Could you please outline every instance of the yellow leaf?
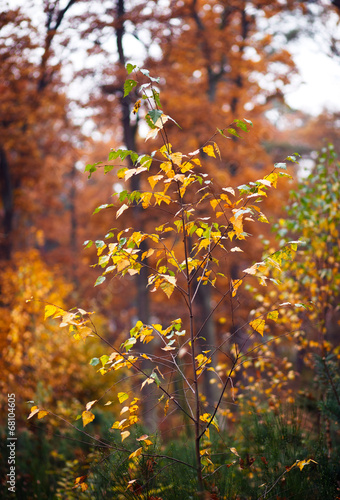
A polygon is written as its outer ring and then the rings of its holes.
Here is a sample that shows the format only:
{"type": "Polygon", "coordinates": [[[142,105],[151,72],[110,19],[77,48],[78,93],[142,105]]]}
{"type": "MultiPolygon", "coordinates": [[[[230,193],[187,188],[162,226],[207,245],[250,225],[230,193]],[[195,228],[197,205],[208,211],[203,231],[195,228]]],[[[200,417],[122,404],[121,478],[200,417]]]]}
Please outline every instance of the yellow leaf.
{"type": "Polygon", "coordinates": [[[249,323],[249,324],[256,332],[260,333],[261,336],[263,336],[264,329],[265,325],[265,320],[260,318],[256,318],[256,319],[249,323]]]}
{"type": "Polygon", "coordinates": [[[203,147],[203,150],[208,156],[216,158],[215,151],[214,152],[214,147],[212,145],[208,145],[203,147]]]}
{"type": "Polygon", "coordinates": [[[130,263],[131,262],[127,259],[124,259],[117,262],[117,271],[120,272],[129,267],[130,263]]]}
{"type": "Polygon", "coordinates": [[[240,457],[240,456],[237,451],[236,448],[232,447],[231,449],[230,447],[230,451],[237,456],[240,457]]]}
{"type": "Polygon", "coordinates": [[[49,317],[53,315],[58,309],[56,306],[52,305],[46,305],[45,308],[45,313],[44,320],[45,320],[49,317]]]}
{"type": "Polygon", "coordinates": [[[273,311],[272,311],[267,314],[267,319],[270,319],[274,321],[277,321],[279,314],[277,310],[273,311]]]}
{"type": "Polygon", "coordinates": [[[128,431],[123,431],[121,432],[122,442],[130,435],[130,432],[128,431]]]}
{"type": "Polygon", "coordinates": [[[178,166],[181,166],[182,160],[182,154],[181,152],[177,152],[170,155],[170,156],[173,163],[178,166]]]}
{"type": "Polygon", "coordinates": [[[132,453],[130,454],[129,459],[135,458],[142,454],[143,448],[141,447],[139,448],[132,453]]]}
{"type": "Polygon", "coordinates": [[[161,288],[167,296],[169,299],[172,294],[176,283],[176,279],[174,276],[166,275],[162,275],[163,279],[162,283],[160,285],[161,288]]]}
{"type": "Polygon", "coordinates": [[[220,200],[216,199],[212,199],[211,201],[210,199],[210,203],[213,209],[215,210],[216,206],[219,204],[220,200]]]}
{"type": "Polygon", "coordinates": [[[278,174],[274,172],[265,177],[272,185],[275,189],[277,186],[277,184],[278,174]]]}
{"type": "Polygon", "coordinates": [[[236,296],[237,291],[239,287],[242,283],[242,280],[240,279],[232,280],[232,297],[236,296]]]}
{"type": "Polygon", "coordinates": [[[121,403],[128,399],[128,397],[129,397],[127,393],[123,392],[119,392],[118,395],[119,402],[121,403]]]}
{"type": "Polygon", "coordinates": [[[153,189],[156,184],[159,180],[163,179],[165,177],[162,175],[156,175],[148,177],[148,181],[152,189],[153,189]]]}
{"type": "Polygon", "coordinates": [[[238,239],[245,239],[243,235],[241,234],[243,231],[243,219],[242,214],[235,219],[234,215],[230,218],[230,222],[233,224],[233,228],[235,232],[238,239]]]}
{"type": "MultiPolygon", "coordinates": [[[[87,476],[88,475],[83,475],[85,476],[77,477],[74,482],[75,485],[73,489],[78,487],[80,484],[81,486],[86,483],[83,482],[86,480],[87,476]]],[[[86,487],[85,489],[87,489],[87,484],[86,487]]]]}
{"type": "Polygon", "coordinates": [[[88,411],[84,411],[82,414],[83,428],[95,419],[95,415],[92,412],[88,411]]]}
{"type": "Polygon", "coordinates": [[[41,419],[45,417],[49,412],[47,411],[42,410],[38,412],[38,419],[41,419]]]}
{"type": "Polygon", "coordinates": [[[152,196],[152,193],[150,192],[143,192],[145,193],[141,193],[141,198],[140,198],[142,202],[142,207],[145,209],[149,207],[152,196]]]}
{"type": "Polygon", "coordinates": [[[29,419],[35,415],[35,414],[39,412],[39,408],[37,406],[33,406],[31,409],[31,411],[27,419],[29,419]]]}

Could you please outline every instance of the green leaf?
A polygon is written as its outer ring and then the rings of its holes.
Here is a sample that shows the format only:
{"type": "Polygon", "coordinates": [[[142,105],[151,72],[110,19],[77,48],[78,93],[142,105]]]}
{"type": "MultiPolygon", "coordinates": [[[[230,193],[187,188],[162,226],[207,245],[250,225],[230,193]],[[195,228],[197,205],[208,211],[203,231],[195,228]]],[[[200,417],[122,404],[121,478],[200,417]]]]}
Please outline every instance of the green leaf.
{"type": "Polygon", "coordinates": [[[101,248],[105,246],[105,242],[101,240],[96,240],[95,242],[96,248],[101,248]]]}
{"type": "Polygon", "coordinates": [[[128,74],[131,74],[133,70],[138,66],[134,65],[130,64],[132,63],[127,63],[126,68],[128,74]]]}
{"type": "Polygon", "coordinates": [[[115,166],[113,165],[104,165],[104,174],[106,174],[115,168],[115,166]]]}
{"type": "Polygon", "coordinates": [[[110,357],[107,355],[103,355],[99,358],[102,364],[102,366],[106,366],[104,365],[109,361],[110,357]]]}
{"type": "Polygon", "coordinates": [[[158,92],[154,89],[152,89],[153,97],[155,102],[158,107],[161,107],[160,99],[159,95],[160,96],[159,92],[158,92]]]}
{"type": "Polygon", "coordinates": [[[104,276],[99,276],[96,281],[94,286],[97,286],[103,283],[106,279],[106,277],[104,276]]]}
{"type": "Polygon", "coordinates": [[[101,361],[97,358],[96,357],[92,358],[89,364],[92,366],[97,366],[100,362],[101,361]]]}
{"type": "Polygon", "coordinates": [[[152,372],[150,376],[150,378],[154,379],[157,386],[158,387],[160,386],[161,382],[158,376],[155,372],[152,372]]]}
{"type": "Polygon", "coordinates": [[[163,112],[164,111],[160,110],[155,109],[157,110],[150,110],[148,114],[150,117],[153,123],[156,124],[156,123],[163,113],[163,112]]]}
{"type": "Polygon", "coordinates": [[[236,131],[234,128],[229,128],[227,129],[228,133],[230,133],[232,135],[237,137],[240,138],[240,136],[236,131]]]}
{"type": "Polygon", "coordinates": [[[286,163],[276,163],[275,165],[274,163],[274,168],[287,169],[287,167],[286,163]]]}
{"type": "Polygon", "coordinates": [[[97,166],[103,162],[97,162],[93,164],[87,164],[85,168],[84,172],[89,172],[89,174],[88,178],[90,179],[92,174],[93,173],[97,170],[97,166]]]}
{"type": "Polygon", "coordinates": [[[133,89],[133,88],[137,86],[137,82],[135,80],[131,79],[127,79],[124,84],[124,97],[126,97],[133,89]]]}
{"type": "Polygon", "coordinates": [[[241,120],[236,119],[235,118],[234,123],[236,123],[236,126],[246,132],[248,132],[248,129],[246,123],[245,123],[241,120]]]}
{"type": "Polygon", "coordinates": [[[84,247],[86,248],[90,248],[92,246],[93,242],[92,240],[86,240],[83,244],[84,247]]]}
{"type": "Polygon", "coordinates": [[[99,212],[104,209],[115,206],[112,204],[104,204],[102,205],[101,205],[95,209],[92,215],[93,215],[99,212]]]}

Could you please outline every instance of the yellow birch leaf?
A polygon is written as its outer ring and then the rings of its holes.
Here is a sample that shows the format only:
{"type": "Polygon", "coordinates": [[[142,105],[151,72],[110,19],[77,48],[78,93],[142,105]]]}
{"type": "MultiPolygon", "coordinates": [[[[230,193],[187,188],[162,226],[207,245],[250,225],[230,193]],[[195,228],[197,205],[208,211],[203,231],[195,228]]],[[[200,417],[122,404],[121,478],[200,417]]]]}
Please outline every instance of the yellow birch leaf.
{"type": "Polygon", "coordinates": [[[209,156],[215,158],[216,158],[215,151],[214,152],[214,147],[212,145],[208,145],[203,147],[203,151],[209,156]]]}
{"type": "Polygon", "coordinates": [[[41,419],[45,417],[49,412],[44,410],[42,410],[38,412],[38,419],[41,419]]]}
{"type": "Polygon", "coordinates": [[[278,174],[274,172],[265,177],[272,185],[275,189],[277,186],[278,174]]]}
{"type": "Polygon", "coordinates": [[[265,320],[261,318],[256,318],[256,319],[249,323],[249,324],[256,332],[260,333],[261,336],[263,336],[264,329],[265,325],[265,320]]]}
{"type": "Polygon", "coordinates": [[[236,280],[232,280],[232,297],[235,297],[238,289],[241,284],[242,284],[242,280],[240,279],[236,280]]]}
{"type": "Polygon", "coordinates": [[[272,311],[267,314],[267,319],[270,319],[274,321],[277,321],[279,314],[280,313],[276,310],[274,311],[272,311]]]}
{"type": "Polygon", "coordinates": [[[240,456],[237,451],[236,448],[232,447],[230,449],[231,452],[240,458],[240,456]]]}
{"type": "Polygon", "coordinates": [[[92,412],[88,411],[84,411],[82,414],[83,428],[95,419],[95,415],[92,412]]]}
{"type": "Polygon", "coordinates": [[[44,320],[45,320],[49,317],[53,315],[58,309],[56,306],[52,305],[46,305],[45,307],[45,311],[44,320]]]}
{"type": "Polygon", "coordinates": [[[39,408],[37,406],[33,406],[31,409],[31,411],[27,419],[29,419],[35,415],[35,414],[39,412],[39,408]]]}
{"type": "Polygon", "coordinates": [[[127,393],[123,392],[119,392],[118,395],[119,402],[121,403],[128,399],[128,397],[129,397],[127,393]]]}
{"type": "Polygon", "coordinates": [[[148,181],[152,189],[154,189],[154,187],[158,181],[164,178],[164,176],[162,175],[156,175],[148,177],[148,181]]]}
{"type": "Polygon", "coordinates": [[[245,239],[243,235],[242,237],[243,227],[243,219],[242,214],[235,219],[234,215],[230,218],[230,222],[233,224],[233,228],[235,232],[238,239],[245,239]]]}
{"type": "Polygon", "coordinates": [[[141,447],[139,448],[132,453],[130,454],[129,459],[135,458],[142,454],[143,448],[141,447]]]}
{"type": "Polygon", "coordinates": [[[306,460],[298,461],[297,461],[296,465],[300,470],[301,471],[304,467],[305,466],[309,464],[310,462],[317,463],[317,462],[311,459],[306,460]]]}
{"type": "Polygon", "coordinates": [[[169,407],[169,399],[167,399],[167,400],[164,407],[164,414],[166,417],[169,407]]]}
{"type": "Polygon", "coordinates": [[[212,199],[211,201],[210,199],[210,203],[213,209],[215,210],[216,206],[218,205],[220,200],[216,199],[212,199]]]}
{"type": "Polygon", "coordinates": [[[126,259],[123,259],[117,263],[117,271],[120,272],[129,267],[130,263],[130,261],[126,259]]]}
{"type": "Polygon", "coordinates": [[[182,154],[181,152],[177,152],[170,155],[170,156],[173,163],[178,166],[181,166],[182,160],[182,154]]]}

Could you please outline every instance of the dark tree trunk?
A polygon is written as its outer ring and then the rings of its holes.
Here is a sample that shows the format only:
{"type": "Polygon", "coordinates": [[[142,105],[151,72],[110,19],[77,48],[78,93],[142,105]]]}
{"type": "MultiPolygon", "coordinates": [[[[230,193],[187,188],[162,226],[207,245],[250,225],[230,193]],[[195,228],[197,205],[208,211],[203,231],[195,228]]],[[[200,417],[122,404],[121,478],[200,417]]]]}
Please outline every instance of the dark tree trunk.
{"type": "Polygon", "coordinates": [[[2,233],[0,236],[0,260],[9,260],[11,257],[12,244],[11,239],[11,235],[13,224],[14,201],[13,200],[13,190],[10,173],[10,170],[5,150],[0,145],[0,180],[2,204],[2,233]]]}

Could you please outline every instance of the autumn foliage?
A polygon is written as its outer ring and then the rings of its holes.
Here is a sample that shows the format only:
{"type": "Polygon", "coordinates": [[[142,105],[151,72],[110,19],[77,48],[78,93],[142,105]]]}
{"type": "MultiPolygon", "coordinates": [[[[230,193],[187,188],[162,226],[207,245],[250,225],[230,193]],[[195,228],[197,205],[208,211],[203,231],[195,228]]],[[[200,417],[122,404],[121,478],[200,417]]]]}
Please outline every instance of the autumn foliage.
{"type": "MultiPolygon", "coordinates": [[[[18,495],[63,498],[105,497],[162,499],[169,498],[285,498],[292,492],[322,499],[336,496],[340,380],[339,375],[339,207],[338,116],[327,111],[315,119],[287,107],[283,95],[298,71],[288,49],[299,36],[299,23],[317,22],[316,11],[326,26],[336,26],[337,3],[310,2],[206,1],[145,2],[69,0],[8,9],[0,15],[0,174],[1,188],[0,281],[1,409],[6,410],[6,394],[16,393],[18,431],[24,444],[18,448],[18,495]],[[300,175],[307,155],[309,176],[300,175]],[[42,456],[42,473],[33,458],[42,456]],[[275,112],[284,120],[274,126],[275,112]]],[[[339,43],[328,30],[330,49],[336,57],[339,43]]]]}

